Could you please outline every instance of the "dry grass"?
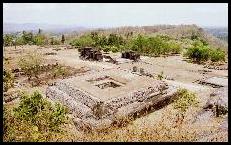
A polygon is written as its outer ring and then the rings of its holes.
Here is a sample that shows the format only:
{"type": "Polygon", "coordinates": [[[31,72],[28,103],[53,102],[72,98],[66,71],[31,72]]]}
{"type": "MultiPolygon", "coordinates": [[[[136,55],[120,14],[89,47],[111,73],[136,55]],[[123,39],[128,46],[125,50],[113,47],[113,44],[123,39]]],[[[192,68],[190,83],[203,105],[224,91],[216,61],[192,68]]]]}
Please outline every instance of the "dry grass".
{"type": "MultiPolygon", "coordinates": [[[[69,133],[65,134],[59,136],[56,141],[69,141],[100,142],[147,142],[188,142],[195,141],[201,137],[201,133],[206,132],[214,133],[218,130],[214,129],[220,124],[216,121],[211,122],[205,125],[192,124],[193,117],[195,114],[195,108],[189,109],[186,114],[183,122],[179,122],[176,115],[178,110],[174,110],[172,105],[167,106],[169,107],[164,108],[160,120],[156,121],[152,118],[148,117],[139,118],[139,124],[135,121],[124,127],[110,127],[107,131],[99,132],[85,133],[76,131],[72,126],[66,127],[69,133]]],[[[221,135],[222,133],[215,135],[215,141],[222,141],[225,135],[221,135]]]]}

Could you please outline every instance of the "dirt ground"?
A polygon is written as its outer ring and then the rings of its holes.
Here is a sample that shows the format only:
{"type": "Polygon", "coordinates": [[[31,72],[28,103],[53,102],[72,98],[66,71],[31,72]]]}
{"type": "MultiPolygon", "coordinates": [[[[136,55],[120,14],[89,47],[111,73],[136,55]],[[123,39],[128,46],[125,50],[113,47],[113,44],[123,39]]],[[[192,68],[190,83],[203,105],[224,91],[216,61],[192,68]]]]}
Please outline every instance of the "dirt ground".
{"type": "MultiPolygon", "coordinates": [[[[123,69],[127,70],[131,70],[136,65],[138,69],[143,68],[145,72],[155,75],[157,75],[163,72],[164,77],[171,78],[171,80],[168,79],[164,80],[170,84],[174,84],[180,87],[186,88],[196,93],[199,97],[200,102],[200,106],[203,106],[206,102],[211,92],[214,91],[214,88],[207,86],[202,86],[195,82],[199,79],[212,77],[215,76],[228,76],[228,70],[217,70],[204,68],[203,65],[189,63],[181,56],[157,57],[156,58],[152,57],[141,56],[141,61],[137,62],[129,63],[123,63],[118,65],[107,62],[98,62],[86,61],[79,59],[79,54],[77,49],[67,49],[63,46],[51,46],[46,48],[38,46],[19,46],[15,49],[14,47],[4,47],[4,57],[9,58],[10,63],[7,67],[14,68],[18,68],[17,62],[19,57],[24,55],[30,51],[36,51],[44,55],[44,60],[47,63],[51,63],[56,61],[61,64],[76,68],[86,67],[92,72],[96,71],[96,72],[105,70],[109,69],[113,69],[116,71],[123,69]],[[50,52],[58,53],[55,55],[46,55],[44,54],[50,52]],[[62,50],[53,50],[58,47],[62,50]]],[[[133,124],[142,124],[142,120],[151,120],[152,123],[160,119],[163,114],[164,108],[147,115],[147,116],[136,119],[133,124]]],[[[21,85],[13,88],[8,91],[19,89],[25,90],[30,92],[34,90],[40,90],[45,96],[45,92],[47,85],[43,85],[38,87],[31,88],[29,85],[21,85]]],[[[121,54],[119,53],[114,53],[109,55],[115,58],[119,58],[121,54]]],[[[15,80],[20,84],[21,80],[15,80]]]]}

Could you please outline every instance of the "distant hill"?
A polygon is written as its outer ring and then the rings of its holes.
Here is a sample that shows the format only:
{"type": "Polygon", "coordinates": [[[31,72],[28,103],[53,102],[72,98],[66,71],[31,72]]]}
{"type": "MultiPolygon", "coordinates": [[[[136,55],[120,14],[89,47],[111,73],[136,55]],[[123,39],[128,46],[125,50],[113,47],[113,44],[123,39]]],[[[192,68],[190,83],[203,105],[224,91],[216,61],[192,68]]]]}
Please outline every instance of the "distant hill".
{"type": "Polygon", "coordinates": [[[39,28],[43,30],[45,32],[50,32],[59,34],[60,33],[67,33],[72,32],[74,31],[79,32],[87,30],[87,28],[78,26],[71,26],[59,25],[45,24],[29,23],[22,24],[10,23],[4,23],[3,26],[3,33],[13,33],[25,30],[26,31],[28,31],[37,32],[39,28]]]}
{"type": "Polygon", "coordinates": [[[204,30],[209,33],[210,33],[218,38],[222,40],[226,40],[224,41],[228,42],[228,28],[226,27],[205,27],[204,30]]]}

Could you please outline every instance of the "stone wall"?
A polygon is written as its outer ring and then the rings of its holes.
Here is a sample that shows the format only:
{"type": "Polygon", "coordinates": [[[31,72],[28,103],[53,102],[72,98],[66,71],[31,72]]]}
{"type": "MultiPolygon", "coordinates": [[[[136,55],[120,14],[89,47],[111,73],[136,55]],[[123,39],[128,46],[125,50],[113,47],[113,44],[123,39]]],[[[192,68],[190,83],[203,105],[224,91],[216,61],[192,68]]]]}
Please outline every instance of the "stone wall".
{"type": "Polygon", "coordinates": [[[157,84],[152,84],[156,87],[152,87],[142,88],[138,90],[137,90],[125,95],[122,97],[115,98],[107,101],[104,103],[107,104],[109,106],[110,106],[111,109],[116,110],[121,107],[129,104],[135,102],[141,102],[148,99],[154,95],[158,95],[159,94],[168,88],[167,84],[163,82],[158,81],[157,84]]]}
{"type": "Polygon", "coordinates": [[[55,101],[59,102],[63,104],[69,108],[70,112],[74,114],[74,116],[78,117],[79,118],[86,118],[94,115],[91,109],[85,105],[81,103],[80,103],[66,93],[62,91],[56,87],[52,86],[49,86],[46,91],[46,96],[52,100],[55,101]]]}
{"type": "Polygon", "coordinates": [[[92,109],[93,109],[94,106],[99,102],[100,102],[100,100],[96,98],[95,97],[88,94],[88,93],[81,90],[77,88],[76,88],[67,82],[63,82],[59,81],[61,82],[57,82],[55,86],[57,89],[61,90],[66,93],[73,98],[74,98],[74,100],[83,104],[92,109]]]}

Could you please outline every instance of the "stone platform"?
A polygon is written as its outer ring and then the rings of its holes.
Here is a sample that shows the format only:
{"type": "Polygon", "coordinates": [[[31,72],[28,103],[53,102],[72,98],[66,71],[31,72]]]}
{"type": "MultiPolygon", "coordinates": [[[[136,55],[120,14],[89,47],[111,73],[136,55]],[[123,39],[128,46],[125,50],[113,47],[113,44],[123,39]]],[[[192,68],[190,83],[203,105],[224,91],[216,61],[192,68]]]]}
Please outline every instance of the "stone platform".
{"type": "Polygon", "coordinates": [[[116,121],[120,118],[128,117],[158,103],[163,100],[172,97],[176,91],[176,90],[173,86],[169,86],[163,81],[144,76],[139,76],[130,72],[126,70],[111,69],[103,72],[91,73],[83,76],[79,76],[59,81],[48,87],[46,91],[46,96],[55,101],[58,101],[66,105],[75,117],[74,121],[75,121],[77,127],[81,129],[90,130],[98,130],[103,129],[109,127],[116,121]]]}

